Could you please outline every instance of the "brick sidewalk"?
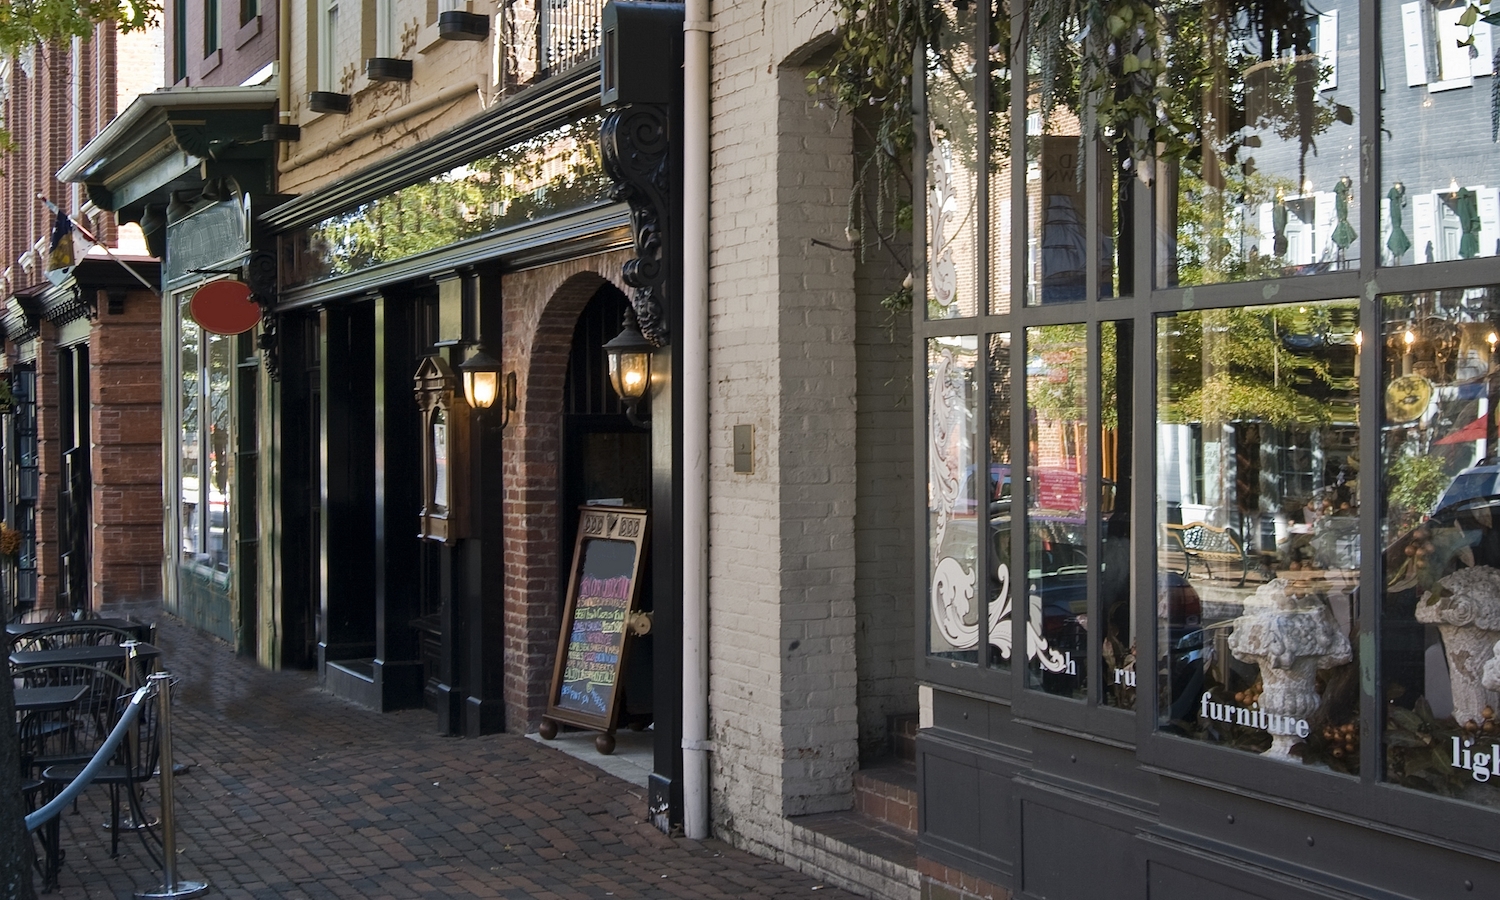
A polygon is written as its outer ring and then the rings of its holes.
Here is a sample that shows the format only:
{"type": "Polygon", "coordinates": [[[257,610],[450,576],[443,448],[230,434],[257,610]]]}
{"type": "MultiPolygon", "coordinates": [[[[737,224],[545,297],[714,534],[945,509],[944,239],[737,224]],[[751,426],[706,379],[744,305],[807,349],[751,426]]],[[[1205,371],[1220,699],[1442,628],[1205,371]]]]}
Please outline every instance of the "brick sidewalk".
{"type": "MultiPolygon", "coordinates": [[[[180,877],[208,881],[212,895],[240,900],[268,898],[686,898],[851,896],[789,869],[714,842],[668,838],[645,822],[643,790],[532,741],[507,735],[465,740],[434,735],[435,717],[422,710],[382,715],[351,706],[320,690],[311,672],[267,672],[232,654],[227,647],[165,618],[158,633],[167,669],[181,679],[174,708],[175,759],[193,767],[177,780],[180,877]]],[[[107,789],[92,787],[62,823],[65,858],[58,897],[129,898],[134,890],[156,887],[161,881],[135,834],[122,835],[120,858],[108,858],[107,789]]]]}

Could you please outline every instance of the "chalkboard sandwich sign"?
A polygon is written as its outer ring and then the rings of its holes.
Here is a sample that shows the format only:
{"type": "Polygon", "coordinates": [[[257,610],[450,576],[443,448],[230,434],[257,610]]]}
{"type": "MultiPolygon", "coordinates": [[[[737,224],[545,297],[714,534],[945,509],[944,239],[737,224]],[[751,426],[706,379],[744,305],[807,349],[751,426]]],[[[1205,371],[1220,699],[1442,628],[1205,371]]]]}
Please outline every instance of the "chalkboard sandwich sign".
{"type": "Polygon", "coordinates": [[[631,614],[636,611],[643,555],[647,534],[647,511],[621,507],[582,506],[547,709],[540,731],[547,740],[556,736],[558,723],[604,732],[596,738],[596,747],[605,754],[614,751],[614,733],[621,698],[620,683],[628,649],[631,614]]]}

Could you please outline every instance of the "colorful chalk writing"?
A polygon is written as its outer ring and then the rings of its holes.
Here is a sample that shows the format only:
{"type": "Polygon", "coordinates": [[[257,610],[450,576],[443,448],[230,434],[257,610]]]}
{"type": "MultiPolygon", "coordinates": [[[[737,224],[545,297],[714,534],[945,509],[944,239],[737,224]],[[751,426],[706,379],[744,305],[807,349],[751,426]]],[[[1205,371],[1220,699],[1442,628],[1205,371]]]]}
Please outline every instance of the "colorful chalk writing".
{"type": "Polygon", "coordinates": [[[631,572],[635,547],[629,543],[610,541],[587,541],[582,570],[578,576],[573,611],[556,706],[592,715],[607,716],[610,712],[619,671],[632,590],[631,575],[617,573],[623,564],[625,573],[631,572]]]}
{"type": "Polygon", "coordinates": [[[618,712],[627,701],[624,672],[635,643],[629,627],[641,589],[643,556],[647,538],[648,514],[643,510],[620,507],[586,506],[580,508],[579,533],[569,578],[567,598],[559,635],[543,735],[559,723],[612,733],[618,712]]]}

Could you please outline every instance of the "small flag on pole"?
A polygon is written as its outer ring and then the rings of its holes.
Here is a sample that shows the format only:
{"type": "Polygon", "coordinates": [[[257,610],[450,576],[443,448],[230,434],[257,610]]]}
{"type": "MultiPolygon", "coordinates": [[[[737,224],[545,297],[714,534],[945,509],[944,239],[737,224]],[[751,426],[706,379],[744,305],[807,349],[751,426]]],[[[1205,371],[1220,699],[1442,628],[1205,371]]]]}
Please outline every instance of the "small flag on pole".
{"type": "Polygon", "coordinates": [[[103,251],[104,255],[121,266],[147,289],[159,296],[158,288],[125,262],[114,255],[107,244],[103,243],[82,224],[74,221],[56,204],[39,193],[36,198],[55,216],[54,225],[46,269],[47,278],[55,285],[61,284],[69,275],[79,259],[96,246],[103,251]]]}
{"type": "Polygon", "coordinates": [[[73,223],[64,211],[56,209],[55,218],[46,265],[46,276],[54,285],[59,284],[68,277],[76,263],[73,242],[73,223]]]}

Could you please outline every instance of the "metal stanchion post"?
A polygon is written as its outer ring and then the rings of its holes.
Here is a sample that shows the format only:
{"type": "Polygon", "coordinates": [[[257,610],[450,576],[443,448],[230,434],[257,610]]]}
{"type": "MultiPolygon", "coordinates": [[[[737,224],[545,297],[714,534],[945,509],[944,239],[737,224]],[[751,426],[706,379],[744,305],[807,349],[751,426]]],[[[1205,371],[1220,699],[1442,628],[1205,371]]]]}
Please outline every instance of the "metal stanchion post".
{"type": "MultiPolygon", "coordinates": [[[[141,664],[138,649],[141,642],[137,640],[125,640],[120,645],[126,652],[125,678],[128,686],[133,690],[140,687],[141,664]]],[[[156,821],[137,822],[133,816],[128,816],[119,822],[120,831],[138,831],[143,828],[156,826],[156,821]]],[[[126,738],[129,742],[133,757],[139,753],[139,729],[133,729],[126,738]]],[[[107,821],[104,826],[108,830],[112,825],[107,821]]]]}
{"type": "Polygon", "coordinates": [[[140,642],[136,640],[125,640],[120,645],[126,652],[126,658],[125,675],[128,685],[132,690],[140,686],[138,675],[138,647],[140,642]]]}
{"type": "Polygon", "coordinates": [[[179,880],[177,876],[174,800],[174,782],[171,734],[171,704],[170,673],[162,672],[148,676],[147,681],[157,687],[159,707],[159,753],[162,841],[164,876],[162,885],[154,890],[137,891],[134,896],[143,900],[156,900],[160,898],[185,898],[199,896],[208,892],[208,885],[203,882],[179,880]]]}

